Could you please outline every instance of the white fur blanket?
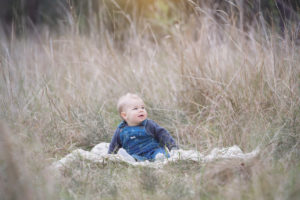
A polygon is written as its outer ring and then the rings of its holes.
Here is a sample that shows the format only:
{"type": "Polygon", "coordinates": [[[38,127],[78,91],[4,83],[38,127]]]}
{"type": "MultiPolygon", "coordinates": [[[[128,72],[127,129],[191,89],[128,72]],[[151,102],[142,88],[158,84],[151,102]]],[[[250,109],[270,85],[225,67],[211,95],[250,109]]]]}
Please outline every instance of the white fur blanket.
{"type": "Polygon", "coordinates": [[[75,150],[58,161],[52,164],[52,166],[57,169],[63,168],[69,164],[73,161],[77,159],[85,159],[95,163],[99,162],[101,163],[109,161],[124,162],[136,166],[146,166],[151,167],[158,168],[162,167],[169,162],[175,162],[179,160],[191,160],[201,162],[208,162],[219,159],[237,158],[244,159],[249,159],[255,157],[259,152],[259,148],[256,149],[249,153],[243,153],[241,149],[236,145],[231,147],[225,148],[214,148],[209,154],[205,156],[199,152],[194,150],[181,150],[183,149],[175,150],[170,151],[170,158],[160,158],[152,162],[146,161],[140,162],[136,162],[125,150],[121,148],[118,152],[118,154],[107,154],[109,143],[104,143],[104,142],[97,145],[90,151],[85,151],[81,149],[75,150]]]}

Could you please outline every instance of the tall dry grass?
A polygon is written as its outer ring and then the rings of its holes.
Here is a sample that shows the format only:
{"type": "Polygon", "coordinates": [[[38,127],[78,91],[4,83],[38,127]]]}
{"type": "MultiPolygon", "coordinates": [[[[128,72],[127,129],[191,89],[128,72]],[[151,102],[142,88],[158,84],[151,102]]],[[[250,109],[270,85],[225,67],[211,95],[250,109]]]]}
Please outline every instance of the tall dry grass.
{"type": "MultiPolygon", "coordinates": [[[[119,198],[132,199],[146,198],[189,199],[199,196],[205,199],[291,199],[299,196],[298,192],[299,184],[293,176],[299,172],[300,82],[300,67],[299,48],[292,40],[279,36],[263,23],[249,28],[247,32],[237,27],[234,17],[223,14],[224,23],[215,20],[211,14],[212,10],[195,6],[193,14],[177,19],[172,25],[159,18],[153,21],[146,20],[138,23],[132,20],[121,38],[112,34],[110,30],[92,30],[87,36],[77,31],[76,23],[71,23],[71,29],[66,28],[62,34],[54,35],[47,30],[42,31],[37,38],[29,37],[17,38],[12,35],[10,38],[1,37],[0,59],[1,73],[0,80],[1,110],[0,117],[11,129],[10,140],[14,141],[15,145],[0,145],[4,156],[1,165],[9,163],[12,175],[7,187],[15,185],[18,167],[25,162],[28,170],[20,173],[30,177],[16,183],[23,187],[32,182],[41,192],[36,193],[37,198],[42,192],[52,198],[49,191],[58,189],[60,198],[78,199],[95,198],[102,193],[109,199],[119,198]],[[115,106],[118,97],[127,92],[139,93],[146,102],[150,117],[168,129],[182,148],[190,148],[206,152],[217,146],[222,147],[237,144],[245,151],[249,151],[259,146],[262,150],[261,157],[242,166],[240,162],[215,163],[207,166],[198,166],[194,163],[182,163],[157,172],[131,168],[125,170],[123,165],[94,166],[88,169],[84,168],[89,163],[75,163],[74,167],[66,170],[62,188],[58,188],[46,178],[32,177],[42,176],[47,165],[78,147],[88,149],[102,141],[109,142],[113,132],[120,120],[115,106]],[[27,153],[24,160],[11,161],[15,157],[10,152],[16,154],[20,152],[27,153]],[[130,186],[122,186],[127,182],[137,183],[130,186]],[[118,181],[114,180],[121,175],[124,180],[118,181]],[[141,192],[132,192],[140,188],[141,192]],[[157,35],[156,29],[161,30],[157,35]]],[[[1,174],[6,173],[5,169],[1,166],[1,174]]],[[[19,195],[24,194],[11,190],[19,195]]]]}

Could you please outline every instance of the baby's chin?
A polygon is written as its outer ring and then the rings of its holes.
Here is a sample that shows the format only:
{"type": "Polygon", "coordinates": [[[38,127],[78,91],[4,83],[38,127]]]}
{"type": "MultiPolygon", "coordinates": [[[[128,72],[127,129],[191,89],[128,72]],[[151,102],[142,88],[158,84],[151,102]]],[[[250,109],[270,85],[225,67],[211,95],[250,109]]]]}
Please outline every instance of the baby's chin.
{"type": "Polygon", "coordinates": [[[147,118],[144,116],[143,117],[139,117],[139,121],[142,122],[147,118]]]}

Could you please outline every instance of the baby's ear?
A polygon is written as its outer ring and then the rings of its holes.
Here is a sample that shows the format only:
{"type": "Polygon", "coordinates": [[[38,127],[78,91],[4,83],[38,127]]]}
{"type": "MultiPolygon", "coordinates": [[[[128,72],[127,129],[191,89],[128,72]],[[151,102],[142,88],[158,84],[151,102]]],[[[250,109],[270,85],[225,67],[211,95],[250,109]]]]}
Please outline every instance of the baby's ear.
{"type": "Polygon", "coordinates": [[[125,120],[126,116],[126,113],[125,112],[121,112],[120,115],[123,120],[125,120]]]}

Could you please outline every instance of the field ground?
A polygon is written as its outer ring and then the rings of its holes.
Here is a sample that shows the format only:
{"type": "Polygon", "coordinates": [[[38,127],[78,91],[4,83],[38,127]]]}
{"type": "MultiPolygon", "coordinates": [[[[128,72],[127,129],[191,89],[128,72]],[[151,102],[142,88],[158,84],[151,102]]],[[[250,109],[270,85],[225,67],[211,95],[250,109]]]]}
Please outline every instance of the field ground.
{"type": "Polygon", "coordinates": [[[29,36],[19,37],[13,34],[9,37],[0,37],[0,118],[1,122],[0,147],[0,196],[6,199],[300,199],[300,49],[291,38],[281,36],[267,26],[248,27],[247,32],[237,27],[233,19],[221,25],[207,13],[202,15],[191,15],[188,21],[169,25],[169,21],[153,27],[146,23],[138,27],[133,23],[120,35],[114,35],[108,30],[90,30],[89,34],[83,34],[75,28],[67,29],[58,34],[53,34],[46,29],[34,37],[29,36]],[[58,176],[47,170],[49,165],[77,148],[88,150],[100,142],[109,142],[116,127],[120,121],[116,108],[118,97],[128,92],[138,93],[145,100],[149,117],[167,129],[183,149],[195,149],[205,154],[215,147],[225,147],[237,145],[245,152],[249,152],[259,146],[262,150],[258,157],[247,161],[237,159],[219,160],[209,163],[197,163],[190,161],[171,163],[159,170],[150,168],[134,167],[121,163],[109,162],[105,164],[97,164],[82,160],[75,162],[58,176]]]}

